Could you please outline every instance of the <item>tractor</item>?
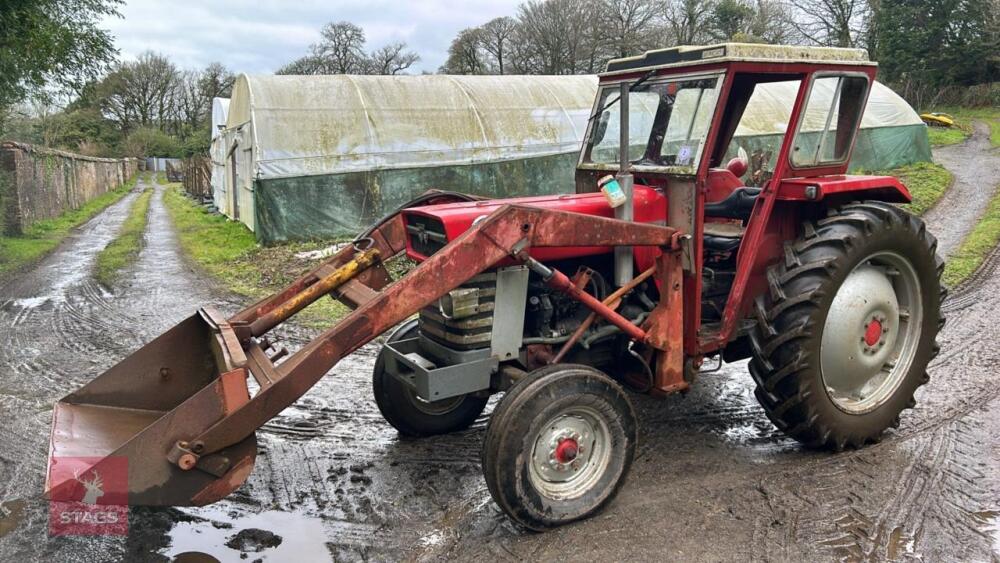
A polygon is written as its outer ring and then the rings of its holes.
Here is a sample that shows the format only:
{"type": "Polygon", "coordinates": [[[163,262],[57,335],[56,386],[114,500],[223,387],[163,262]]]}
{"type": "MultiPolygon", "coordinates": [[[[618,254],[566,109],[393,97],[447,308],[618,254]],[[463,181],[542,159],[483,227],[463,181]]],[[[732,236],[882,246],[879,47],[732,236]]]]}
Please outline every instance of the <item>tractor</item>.
{"type": "Polygon", "coordinates": [[[127,461],[129,505],[205,505],[227,496],[248,478],[257,453],[255,430],[297,400],[344,357],[389,330],[373,368],[373,398],[386,421],[406,437],[420,437],[464,430],[481,416],[491,396],[500,393],[483,438],[482,469],[489,492],[505,514],[528,529],[545,530],[590,516],[609,503],[626,479],[635,454],[638,422],[629,394],[667,395],[686,392],[713,365],[747,359],[757,398],[775,426],[807,447],[840,450],[876,441],[914,402],[914,391],[929,379],[925,368],[936,353],[943,294],[935,239],[919,219],[899,206],[912,198],[895,177],[845,175],[877,66],[860,50],[733,44],[663,49],[607,63],[575,168],[575,193],[496,200],[432,189],[379,221],[341,250],[279,292],[228,318],[205,307],[55,405],[46,486],[50,499],[71,501],[80,495],[75,475],[127,461]],[[347,304],[354,311],[292,354],[270,342],[267,332],[325,295],[347,304]],[[778,87],[796,91],[794,105],[772,116],[783,133],[763,146],[735,135],[757,92],[778,87]],[[418,264],[394,281],[385,262],[403,254],[418,264]]]}

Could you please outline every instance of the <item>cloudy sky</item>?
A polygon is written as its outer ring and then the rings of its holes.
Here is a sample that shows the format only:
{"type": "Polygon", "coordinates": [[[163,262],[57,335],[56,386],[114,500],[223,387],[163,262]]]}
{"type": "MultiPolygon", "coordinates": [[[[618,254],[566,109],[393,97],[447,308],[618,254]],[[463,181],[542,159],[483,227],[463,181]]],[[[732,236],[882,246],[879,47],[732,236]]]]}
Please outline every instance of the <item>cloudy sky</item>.
{"type": "Polygon", "coordinates": [[[412,72],[435,71],[446,60],[449,43],[459,30],[483,23],[497,16],[514,14],[521,0],[363,0],[128,0],[120,11],[123,17],[105,20],[104,25],[115,37],[123,58],[130,58],[146,50],[152,50],[166,55],[182,68],[200,68],[213,61],[220,61],[235,72],[270,73],[289,61],[305,54],[309,44],[317,41],[322,24],[332,21],[348,20],[360,26],[366,31],[368,51],[391,41],[403,40],[422,57],[412,72]]]}

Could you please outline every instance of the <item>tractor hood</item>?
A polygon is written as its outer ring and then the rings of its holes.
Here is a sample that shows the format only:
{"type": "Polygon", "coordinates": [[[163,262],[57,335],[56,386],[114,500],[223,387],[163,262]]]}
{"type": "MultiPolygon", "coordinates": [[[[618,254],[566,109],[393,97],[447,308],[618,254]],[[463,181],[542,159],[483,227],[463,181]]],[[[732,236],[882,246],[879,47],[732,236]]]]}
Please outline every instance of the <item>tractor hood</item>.
{"type": "MultiPolygon", "coordinates": [[[[407,255],[418,262],[423,260],[469,229],[476,220],[487,216],[504,205],[523,205],[611,218],[615,213],[601,192],[596,193],[553,195],[453,203],[418,207],[404,210],[402,214],[407,232],[407,255]]],[[[659,190],[637,184],[634,188],[634,217],[637,222],[665,224],[667,211],[666,198],[659,190]]],[[[564,247],[560,248],[539,248],[531,250],[531,255],[538,260],[547,261],[611,252],[609,247],[564,247]]]]}

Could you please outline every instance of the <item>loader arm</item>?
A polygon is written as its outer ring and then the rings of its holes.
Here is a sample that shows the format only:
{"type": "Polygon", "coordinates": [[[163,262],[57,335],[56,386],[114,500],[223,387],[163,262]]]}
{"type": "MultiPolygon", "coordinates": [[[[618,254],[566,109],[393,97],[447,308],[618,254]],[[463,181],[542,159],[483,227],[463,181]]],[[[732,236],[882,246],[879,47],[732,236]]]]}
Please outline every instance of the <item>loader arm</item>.
{"type": "MultiPolygon", "coordinates": [[[[556,288],[566,291],[612,323],[622,326],[629,321],[574,287],[564,275],[532,260],[525,249],[550,246],[652,246],[664,251],[662,274],[672,294],[680,295],[679,233],[673,228],[524,206],[504,205],[392,284],[382,263],[405,248],[405,234],[400,216],[389,219],[372,232],[364,245],[344,249],[278,293],[225,320],[211,310],[200,311],[55,406],[47,483],[48,495],[55,500],[71,498],[80,461],[64,462],[63,457],[93,458],[92,469],[116,459],[128,459],[129,504],[164,505],[203,505],[221,499],[241,485],[251,472],[256,452],[255,430],[296,401],[344,357],[468,280],[508,257],[527,263],[556,288]],[[357,309],[301,349],[279,362],[280,352],[269,358],[264,335],[313,301],[330,293],[357,309]],[[247,379],[252,376],[260,387],[251,395],[247,379]]],[[[680,329],[675,338],[666,338],[662,322],[659,328],[630,327],[632,337],[641,338],[671,359],[657,370],[676,381],[680,379],[680,329]]],[[[660,311],[659,316],[679,313],[675,305],[672,312],[660,311]]],[[[675,300],[661,299],[664,308],[675,300]]]]}

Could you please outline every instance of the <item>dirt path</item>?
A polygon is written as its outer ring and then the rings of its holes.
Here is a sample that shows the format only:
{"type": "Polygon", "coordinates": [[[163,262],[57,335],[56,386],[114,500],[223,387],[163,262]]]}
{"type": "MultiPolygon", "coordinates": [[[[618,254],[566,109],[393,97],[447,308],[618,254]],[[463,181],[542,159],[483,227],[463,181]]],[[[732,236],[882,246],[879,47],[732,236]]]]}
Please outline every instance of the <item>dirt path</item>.
{"type": "Polygon", "coordinates": [[[973,125],[973,135],[963,143],[938,148],[933,151],[934,161],[946,167],[954,176],[954,184],[934,207],[925,214],[926,221],[932,225],[939,242],[939,253],[945,257],[951,255],[976,223],[984,211],[1000,181],[1000,151],[991,147],[989,125],[977,120],[973,125]]]}
{"type": "Polygon", "coordinates": [[[182,262],[162,201],[162,187],[158,187],[151,204],[144,250],[130,271],[123,276],[126,286],[111,292],[90,278],[95,255],[114,238],[138,192],[146,186],[141,183],[136,190],[75,232],[60,248],[37,267],[0,288],[0,463],[0,488],[4,505],[19,508],[9,522],[14,529],[0,537],[0,560],[103,560],[124,553],[125,543],[122,539],[48,538],[47,504],[39,497],[43,484],[52,403],[92,378],[191,312],[193,303],[206,302],[224,306],[182,262]]]}
{"type": "MultiPolygon", "coordinates": [[[[1000,295],[1000,276],[988,270],[947,303],[949,322],[941,336],[943,351],[931,369],[932,381],[919,392],[917,406],[881,444],[837,455],[805,451],[775,430],[754,400],[752,383],[741,362],[702,378],[691,394],[660,400],[635,396],[641,423],[640,447],[631,478],[616,501],[596,518],[546,534],[528,533],[511,524],[493,504],[480,475],[479,452],[486,415],[466,432],[419,441],[402,440],[381,419],[370,397],[370,373],[377,348],[369,345],[346,359],[312,391],[258,432],[261,452],[249,483],[229,499],[203,509],[133,509],[130,538],[48,538],[46,505],[37,495],[42,485],[51,403],[205,303],[232,312],[236,304],[216,295],[181,259],[158,192],[152,202],[146,248],[126,284],[111,294],[94,285],[87,273],[94,254],[112,237],[128,208],[125,200],[95,219],[37,268],[0,289],[0,491],[11,516],[0,518],[0,560],[164,560],[183,552],[206,552],[224,561],[241,561],[239,552],[224,544],[241,529],[262,529],[282,537],[280,546],[246,554],[268,560],[513,560],[555,558],[712,561],[733,560],[990,560],[1000,556],[1000,382],[997,378],[1000,295]]],[[[966,232],[980,212],[973,206],[956,206],[947,217],[930,218],[932,231],[966,232]]],[[[308,335],[291,330],[284,335],[291,348],[301,344],[308,335]]]]}

